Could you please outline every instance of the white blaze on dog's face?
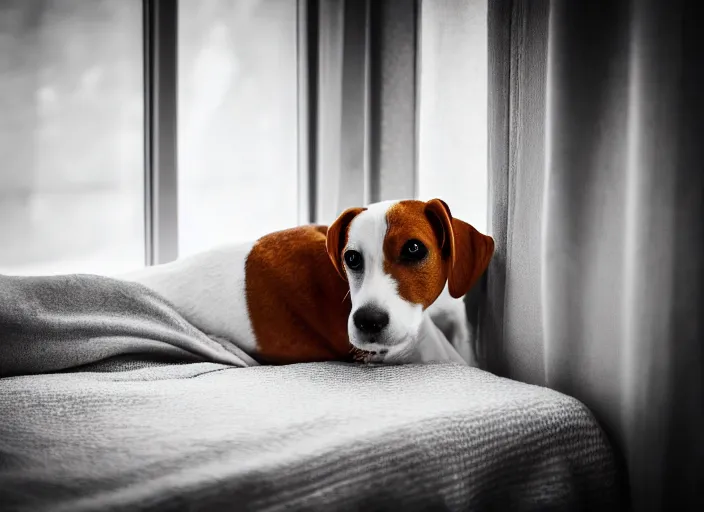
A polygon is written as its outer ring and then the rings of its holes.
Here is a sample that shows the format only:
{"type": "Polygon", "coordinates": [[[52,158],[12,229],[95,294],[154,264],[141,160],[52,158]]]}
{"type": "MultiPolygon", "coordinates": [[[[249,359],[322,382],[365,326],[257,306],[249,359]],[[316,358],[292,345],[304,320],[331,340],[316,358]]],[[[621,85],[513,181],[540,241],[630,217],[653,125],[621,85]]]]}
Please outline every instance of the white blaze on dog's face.
{"type": "MultiPolygon", "coordinates": [[[[347,242],[343,252],[343,259],[349,285],[352,309],[348,322],[348,331],[351,343],[362,350],[381,352],[388,351],[388,355],[392,356],[394,352],[403,352],[411,348],[412,343],[418,332],[422,318],[424,305],[413,301],[401,295],[398,282],[389,271],[389,264],[397,255],[385,254],[386,237],[389,230],[389,220],[388,215],[399,202],[383,202],[371,205],[353,219],[348,229],[347,242]]],[[[424,261],[417,261],[413,264],[419,267],[424,265],[424,261]]],[[[413,233],[405,233],[409,240],[413,233]]],[[[423,251],[418,244],[416,251],[423,251]]],[[[432,289],[432,283],[428,283],[432,289]]]]}
{"type": "Polygon", "coordinates": [[[427,202],[408,200],[376,203],[364,208],[355,208],[345,211],[328,230],[328,252],[340,275],[348,280],[352,307],[347,326],[350,342],[359,349],[380,354],[386,361],[401,360],[414,349],[425,309],[433,303],[442,291],[449,277],[451,294],[456,297],[464,295],[486,267],[493,251],[493,239],[481,234],[467,224],[452,217],[446,204],[438,200],[427,202]],[[453,264],[459,258],[468,258],[463,264],[453,264]]]}

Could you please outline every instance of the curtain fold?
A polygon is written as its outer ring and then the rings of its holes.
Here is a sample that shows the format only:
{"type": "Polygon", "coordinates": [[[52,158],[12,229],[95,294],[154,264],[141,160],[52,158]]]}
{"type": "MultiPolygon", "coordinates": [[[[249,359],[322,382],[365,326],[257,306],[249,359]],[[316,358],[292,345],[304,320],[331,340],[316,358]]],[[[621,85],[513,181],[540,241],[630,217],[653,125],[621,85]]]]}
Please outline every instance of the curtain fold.
{"type": "Polygon", "coordinates": [[[318,53],[308,60],[314,63],[310,102],[315,111],[310,135],[314,173],[302,173],[303,186],[309,186],[312,215],[301,217],[320,223],[330,223],[346,208],[388,199],[414,198],[427,200],[436,197],[446,200],[455,215],[483,231],[486,227],[486,144],[487,0],[315,0],[310,10],[319,30],[310,38],[318,53]]]}
{"type": "Polygon", "coordinates": [[[582,400],[598,417],[624,460],[627,485],[633,510],[704,509],[704,395],[702,381],[702,267],[704,231],[704,128],[701,19],[692,2],[555,0],[551,1],[504,0],[489,3],[489,134],[490,232],[497,240],[498,254],[490,268],[481,325],[481,361],[489,371],[527,382],[549,386],[582,400]]]}
{"type": "Polygon", "coordinates": [[[418,13],[416,0],[321,0],[319,14],[320,42],[317,107],[318,111],[317,200],[316,222],[330,223],[346,208],[387,199],[415,196],[417,148],[417,83],[416,68],[418,29],[418,13]]]}

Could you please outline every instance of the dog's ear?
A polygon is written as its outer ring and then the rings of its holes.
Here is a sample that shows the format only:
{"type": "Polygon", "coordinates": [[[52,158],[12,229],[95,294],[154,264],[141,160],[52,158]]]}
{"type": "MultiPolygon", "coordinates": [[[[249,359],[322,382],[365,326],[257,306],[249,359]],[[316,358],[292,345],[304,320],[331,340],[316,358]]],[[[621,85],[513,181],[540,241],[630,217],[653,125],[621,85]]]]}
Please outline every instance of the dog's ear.
{"type": "Polygon", "coordinates": [[[448,263],[448,279],[449,291],[452,297],[457,298],[461,297],[468,292],[487,268],[494,252],[494,240],[489,236],[482,234],[469,224],[453,217],[447,204],[439,199],[432,199],[426,203],[425,213],[437,233],[443,257],[448,263]]]}
{"type": "Polygon", "coordinates": [[[366,209],[364,208],[354,207],[346,210],[329,226],[326,239],[326,248],[329,257],[339,275],[345,280],[347,280],[346,274],[342,262],[342,251],[344,247],[347,230],[348,226],[357,215],[366,209]]]}

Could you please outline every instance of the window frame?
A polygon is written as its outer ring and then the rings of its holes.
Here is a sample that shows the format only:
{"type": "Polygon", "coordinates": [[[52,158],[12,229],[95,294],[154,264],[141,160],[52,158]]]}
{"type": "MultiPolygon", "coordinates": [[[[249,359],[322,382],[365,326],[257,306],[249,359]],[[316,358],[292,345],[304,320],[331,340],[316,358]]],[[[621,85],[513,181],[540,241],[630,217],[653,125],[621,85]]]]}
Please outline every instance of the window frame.
{"type": "Polygon", "coordinates": [[[177,158],[178,86],[177,80],[178,46],[178,0],[143,0],[144,126],[144,163],[145,265],[150,266],[175,260],[178,256],[178,162],[177,158]]]}
{"type": "MultiPolygon", "coordinates": [[[[178,0],[143,0],[144,118],[145,266],[168,263],[178,258],[178,82],[178,0]]],[[[317,167],[318,79],[318,58],[319,38],[318,34],[319,0],[297,0],[297,78],[298,96],[297,117],[298,135],[298,183],[297,196],[299,224],[316,223],[317,167]]]]}

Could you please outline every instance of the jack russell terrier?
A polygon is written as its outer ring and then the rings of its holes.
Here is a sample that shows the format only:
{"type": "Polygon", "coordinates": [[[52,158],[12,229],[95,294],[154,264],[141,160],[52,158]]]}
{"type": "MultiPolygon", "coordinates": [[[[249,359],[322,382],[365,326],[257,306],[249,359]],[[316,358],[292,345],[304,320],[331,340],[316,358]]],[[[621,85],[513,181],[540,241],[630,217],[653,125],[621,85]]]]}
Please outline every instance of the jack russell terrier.
{"type": "Polygon", "coordinates": [[[494,241],[465,222],[452,217],[449,207],[439,198],[425,202],[416,200],[386,201],[344,211],[330,226],[307,225],[269,234],[252,243],[232,245],[137,271],[120,278],[141,283],[169,300],[188,321],[207,334],[232,342],[262,364],[283,364],[322,361],[357,361],[395,364],[452,361],[470,365],[469,335],[462,298],[486,270],[494,251],[494,241]],[[452,323],[451,343],[437,325],[452,323]]]}

